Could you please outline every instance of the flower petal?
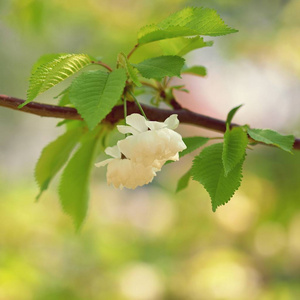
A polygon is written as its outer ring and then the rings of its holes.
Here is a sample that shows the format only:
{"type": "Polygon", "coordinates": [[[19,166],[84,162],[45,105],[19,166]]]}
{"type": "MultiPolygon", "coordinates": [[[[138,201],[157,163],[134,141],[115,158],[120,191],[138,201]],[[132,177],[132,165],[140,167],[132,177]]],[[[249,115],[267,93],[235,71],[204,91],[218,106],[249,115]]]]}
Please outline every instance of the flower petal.
{"type": "Polygon", "coordinates": [[[97,167],[101,167],[106,165],[113,160],[115,159],[111,158],[109,159],[107,159],[103,161],[99,162],[94,165],[97,167]]]}
{"type": "Polygon", "coordinates": [[[171,116],[167,118],[164,122],[167,126],[167,128],[171,129],[173,130],[177,128],[179,124],[178,115],[176,114],[172,114],[171,116]]]}
{"type": "Polygon", "coordinates": [[[105,152],[106,154],[111,156],[115,158],[121,158],[121,153],[117,145],[116,145],[112,147],[107,147],[105,150],[105,152]]]}
{"type": "Polygon", "coordinates": [[[145,121],[145,122],[147,126],[150,130],[157,130],[167,127],[167,125],[162,122],[152,121],[145,121]]]}
{"type": "Polygon", "coordinates": [[[168,160],[177,161],[179,160],[179,153],[177,153],[173,156],[168,158],[168,160]]]}
{"type": "Polygon", "coordinates": [[[148,130],[148,128],[145,123],[146,121],[146,120],[142,115],[135,113],[126,117],[126,123],[131,126],[139,132],[144,132],[148,130]]]}
{"type": "Polygon", "coordinates": [[[117,125],[118,131],[123,134],[125,134],[130,133],[134,135],[140,133],[140,132],[133,128],[134,127],[123,125],[117,125]]]}
{"type": "Polygon", "coordinates": [[[153,168],[150,166],[145,167],[144,165],[136,163],[128,159],[115,159],[108,165],[107,172],[107,183],[112,184],[117,188],[121,189],[124,187],[131,189],[135,189],[138,186],[142,186],[151,182],[156,174],[153,168]]]}
{"type": "Polygon", "coordinates": [[[182,137],[176,132],[168,128],[164,128],[159,130],[153,130],[141,133],[141,134],[133,136],[129,136],[122,140],[118,141],[117,145],[122,153],[129,159],[133,160],[134,162],[143,164],[143,165],[147,166],[151,165],[157,169],[160,169],[165,162],[170,159],[174,160],[176,157],[174,156],[187,147],[182,140],[182,137]],[[154,160],[159,162],[154,165],[154,160]]]}

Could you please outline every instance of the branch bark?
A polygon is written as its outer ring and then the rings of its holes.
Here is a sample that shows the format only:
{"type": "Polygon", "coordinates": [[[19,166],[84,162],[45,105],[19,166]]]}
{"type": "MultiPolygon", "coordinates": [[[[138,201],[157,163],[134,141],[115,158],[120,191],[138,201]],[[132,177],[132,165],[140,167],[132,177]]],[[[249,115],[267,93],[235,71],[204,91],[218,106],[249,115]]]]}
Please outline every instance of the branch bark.
{"type": "MultiPolygon", "coordinates": [[[[163,121],[172,114],[177,114],[178,118],[181,123],[189,124],[224,133],[226,129],[226,125],[224,121],[200,114],[191,111],[183,108],[177,108],[173,110],[161,109],[145,105],[141,105],[149,120],[163,121]]],[[[24,102],[24,100],[4,95],[0,95],[0,106],[33,114],[44,117],[50,117],[67,119],[72,120],[83,120],[75,108],[65,107],[34,102],[29,103],[20,109],[17,107],[24,102]]],[[[124,118],[124,114],[123,105],[121,105],[113,108],[113,109],[102,122],[105,123],[111,123],[113,124],[124,118]]],[[[127,102],[127,114],[140,113],[138,106],[132,102],[127,102]]],[[[300,150],[300,139],[296,138],[293,147],[296,150],[300,150]]],[[[238,126],[240,125],[232,123],[232,126],[238,126]]]]}

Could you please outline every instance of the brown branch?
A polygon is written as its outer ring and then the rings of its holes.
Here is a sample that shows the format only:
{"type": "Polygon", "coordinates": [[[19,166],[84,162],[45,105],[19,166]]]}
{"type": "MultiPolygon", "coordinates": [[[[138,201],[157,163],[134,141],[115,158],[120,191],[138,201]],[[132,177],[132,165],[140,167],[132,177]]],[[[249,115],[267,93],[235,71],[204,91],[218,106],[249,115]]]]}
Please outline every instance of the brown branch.
{"type": "Polygon", "coordinates": [[[6,107],[15,110],[17,110],[33,114],[44,117],[53,117],[58,118],[78,120],[82,119],[78,113],[76,109],[67,107],[60,107],[60,106],[44,104],[35,102],[31,102],[18,110],[18,106],[25,102],[24,100],[4,95],[0,95],[0,106],[6,107]]]}
{"type": "MultiPolygon", "coordinates": [[[[142,104],[142,106],[149,120],[163,121],[172,114],[177,114],[178,118],[181,123],[189,124],[224,133],[226,129],[226,125],[224,121],[199,114],[183,108],[174,109],[174,110],[161,109],[142,104]]],[[[33,114],[44,117],[50,117],[74,120],[80,120],[82,119],[75,108],[65,107],[34,102],[29,103],[20,109],[17,107],[24,102],[24,100],[4,95],[0,95],[0,106],[33,114]]],[[[106,117],[103,121],[104,122],[113,124],[124,118],[123,104],[114,108],[106,117]]],[[[127,102],[127,114],[138,113],[140,112],[136,104],[132,102],[127,102]]],[[[293,148],[300,151],[300,139],[295,139],[293,148]]],[[[237,124],[232,124],[232,126],[240,126],[237,124]]]]}

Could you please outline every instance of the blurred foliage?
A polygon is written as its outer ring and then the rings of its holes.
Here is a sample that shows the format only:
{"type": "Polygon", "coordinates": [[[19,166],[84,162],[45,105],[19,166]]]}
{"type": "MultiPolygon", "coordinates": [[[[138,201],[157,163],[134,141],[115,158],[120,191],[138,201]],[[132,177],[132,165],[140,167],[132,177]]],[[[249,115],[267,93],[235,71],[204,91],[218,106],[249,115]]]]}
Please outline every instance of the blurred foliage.
{"type": "Polygon", "coordinates": [[[0,213],[0,299],[12,300],[39,299],[180,299],[298,299],[300,295],[299,281],[300,277],[300,205],[299,200],[300,188],[299,184],[300,174],[296,167],[300,164],[299,152],[292,157],[276,149],[264,150],[260,155],[249,155],[242,187],[228,204],[219,208],[216,213],[212,213],[208,195],[201,186],[193,182],[187,190],[174,195],[174,172],[183,171],[188,159],[183,159],[180,167],[170,164],[165,170],[163,176],[157,179],[156,184],[133,191],[119,191],[106,186],[99,178],[95,178],[92,190],[92,201],[88,219],[81,233],[76,235],[67,216],[62,215],[55,194],[46,193],[40,204],[32,203],[37,190],[30,182],[8,182],[1,178],[0,190],[2,197],[0,213]],[[289,171],[289,178],[283,178],[283,164],[289,171]],[[158,182],[166,188],[158,187],[158,182]]]}
{"type": "MultiPolygon", "coordinates": [[[[300,20],[299,16],[300,10],[300,2],[297,0],[258,0],[254,1],[250,0],[230,0],[226,1],[220,0],[202,0],[201,5],[217,9],[220,14],[235,28],[238,28],[240,33],[234,39],[225,41],[230,49],[231,55],[251,58],[266,63],[278,64],[284,70],[293,70],[299,77],[300,73],[300,43],[299,38],[300,28],[300,20]]],[[[199,5],[199,1],[189,1],[190,4],[199,5]]]]}
{"type": "MultiPolygon", "coordinates": [[[[208,195],[198,183],[191,183],[187,190],[174,194],[177,179],[185,172],[188,158],[183,159],[181,164],[169,165],[158,177],[155,184],[132,191],[119,191],[107,186],[101,176],[95,178],[92,188],[92,201],[88,219],[81,233],[77,236],[68,217],[62,215],[56,196],[49,191],[38,204],[33,203],[37,190],[29,171],[19,170],[8,179],[8,171],[0,165],[0,300],[66,300],[128,299],[133,300],[168,299],[273,300],[300,300],[300,171],[300,153],[291,156],[276,149],[258,148],[262,150],[248,153],[241,189],[227,205],[220,207],[216,213],[212,213],[208,195]]],[[[265,62],[272,61],[291,72],[300,73],[299,24],[300,1],[296,0],[227,0],[177,1],[97,0],[51,0],[0,0],[0,93],[24,97],[31,65],[41,54],[65,52],[100,54],[106,62],[111,63],[120,51],[128,52],[135,43],[138,28],[149,22],[158,20],[186,5],[206,6],[217,9],[226,22],[243,33],[222,41],[222,49],[227,46],[227,56],[245,56],[265,62]]],[[[12,153],[7,159],[12,164],[18,155],[28,159],[29,152],[36,152],[37,143],[30,145],[30,139],[22,122],[22,117],[13,112],[1,110],[1,137],[1,155],[12,153]],[[14,153],[12,146],[20,151],[14,153]],[[11,144],[3,144],[11,139],[11,144]]]]}

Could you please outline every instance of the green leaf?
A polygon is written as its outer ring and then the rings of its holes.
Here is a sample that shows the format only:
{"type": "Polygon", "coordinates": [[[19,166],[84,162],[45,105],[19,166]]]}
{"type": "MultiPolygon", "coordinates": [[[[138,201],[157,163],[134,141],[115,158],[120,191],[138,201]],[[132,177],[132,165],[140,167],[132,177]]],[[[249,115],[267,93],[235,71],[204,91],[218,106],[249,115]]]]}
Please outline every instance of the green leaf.
{"type": "Polygon", "coordinates": [[[231,130],[227,129],[224,135],[224,142],[222,156],[223,165],[225,173],[226,177],[230,171],[242,160],[244,159],[247,145],[248,145],[248,140],[247,133],[240,127],[235,127],[231,130]]]}
{"type": "Polygon", "coordinates": [[[69,96],[69,92],[67,92],[63,94],[60,99],[58,103],[58,106],[65,106],[71,103],[70,100],[69,96]]]}
{"type": "Polygon", "coordinates": [[[255,140],[255,141],[273,145],[278,147],[288,152],[291,152],[293,147],[294,141],[295,139],[293,135],[285,135],[287,136],[282,135],[275,131],[267,129],[266,130],[260,129],[248,129],[247,131],[250,137],[255,140]]]}
{"type": "Polygon", "coordinates": [[[77,127],[70,130],[60,136],[54,141],[49,144],[44,148],[38,161],[35,170],[35,177],[38,184],[40,188],[40,192],[36,199],[38,200],[41,195],[43,191],[47,189],[50,182],[57,173],[63,166],[67,161],[71,152],[74,148],[78,142],[82,132],[81,128],[77,127]]]}
{"type": "Polygon", "coordinates": [[[88,55],[82,54],[65,54],[67,55],[62,55],[37,68],[30,78],[29,88],[27,92],[27,100],[21,105],[18,107],[20,108],[32,101],[36,97],[40,94],[46,91],[57,84],[61,82],[72,75],[91,63],[91,59],[88,55]]]}
{"type": "Polygon", "coordinates": [[[169,76],[171,77],[174,76],[180,77],[180,73],[182,68],[184,64],[184,59],[178,56],[159,56],[161,57],[156,57],[148,59],[138,64],[134,65],[145,78],[152,78],[160,80],[164,77],[169,76]]]}
{"type": "Polygon", "coordinates": [[[141,85],[141,84],[138,77],[138,70],[135,68],[133,66],[128,60],[126,55],[124,53],[120,53],[118,56],[118,60],[125,69],[126,69],[127,75],[132,81],[136,86],[140,87],[141,85]]]}
{"type": "Polygon", "coordinates": [[[186,188],[188,185],[189,181],[191,177],[191,170],[190,170],[184,174],[179,180],[177,184],[176,190],[176,194],[177,193],[182,190],[186,188]]]}
{"type": "Polygon", "coordinates": [[[186,149],[179,153],[179,156],[180,158],[192,152],[205,144],[209,141],[209,138],[197,136],[195,137],[187,137],[183,138],[183,141],[187,147],[186,149]]]}
{"type": "Polygon", "coordinates": [[[236,32],[238,31],[231,28],[226,25],[216,11],[212,9],[200,7],[188,7],[173,14],[158,24],[154,24],[143,27],[138,33],[138,41],[140,45],[155,41],[166,39],[199,35],[218,36],[236,32]]]}
{"type": "Polygon", "coordinates": [[[56,99],[60,98],[58,102],[58,106],[65,106],[69,104],[71,104],[69,97],[69,87],[64,90],[58,95],[53,98],[56,99]]]}
{"type": "Polygon", "coordinates": [[[82,224],[87,212],[89,196],[89,182],[91,170],[94,163],[95,157],[97,152],[99,139],[98,139],[93,136],[83,141],[81,146],[71,159],[62,174],[59,189],[59,195],[61,204],[65,212],[71,216],[77,229],[78,230],[82,224]]]}
{"type": "Polygon", "coordinates": [[[124,69],[118,69],[109,73],[99,70],[86,72],[79,75],[73,82],[70,88],[69,96],[72,103],[86,122],[90,130],[91,130],[109,113],[119,100],[125,87],[126,79],[126,73],[124,69]]]}
{"type": "Polygon", "coordinates": [[[184,89],[185,85],[177,85],[175,86],[170,86],[170,88],[169,88],[171,92],[170,98],[171,96],[172,98],[172,94],[173,90],[183,91],[184,92],[189,93],[189,89],[188,91],[185,87],[184,89]]]}
{"type": "Polygon", "coordinates": [[[47,54],[43,55],[36,61],[31,70],[31,74],[34,74],[39,67],[52,61],[59,58],[60,57],[64,55],[67,55],[67,53],[57,53],[53,54],[47,54]]]}
{"type": "Polygon", "coordinates": [[[238,106],[233,108],[229,113],[228,113],[226,121],[226,127],[230,126],[232,120],[235,114],[242,105],[243,107],[243,104],[242,104],[238,106]]]}
{"type": "Polygon", "coordinates": [[[182,74],[189,74],[193,75],[200,76],[202,77],[207,75],[206,68],[202,66],[193,66],[193,67],[185,69],[182,72],[182,74]]]}
{"type": "Polygon", "coordinates": [[[242,177],[242,165],[245,159],[243,159],[225,176],[222,160],[223,145],[222,143],[218,143],[209,146],[202,150],[202,151],[193,161],[192,169],[191,170],[192,178],[202,184],[209,194],[211,199],[213,212],[217,209],[217,207],[224,204],[228,202],[240,185],[242,177]]]}
{"type": "Polygon", "coordinates": [[[175,38],[171,40],[162,40],[160,41],[160,45],[163,51],[164,55],[174,55],[183,56],[188,53],[196,49],[214,45],[212,41],[206,42],[204,42],[203,38],[198,36],[197,37],[191,38],[182,38],[184,37],[175,38]]]}

